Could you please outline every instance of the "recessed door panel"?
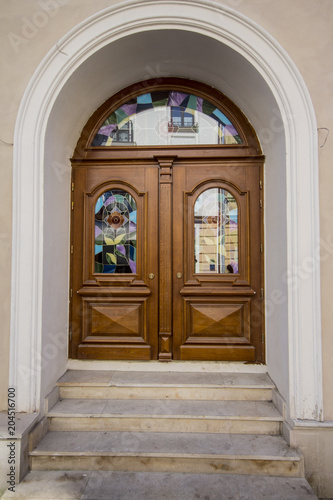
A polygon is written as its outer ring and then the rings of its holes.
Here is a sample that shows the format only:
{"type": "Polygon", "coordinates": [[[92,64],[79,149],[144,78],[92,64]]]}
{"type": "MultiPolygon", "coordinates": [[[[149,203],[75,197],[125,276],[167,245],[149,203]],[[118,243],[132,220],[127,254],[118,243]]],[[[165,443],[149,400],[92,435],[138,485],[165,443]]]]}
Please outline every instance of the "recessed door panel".
{"type": "Polygon", "coordinates": [[[187,312],[187,319],[186,324],[188,325],[187,332],[186,344],[202,342],[209,342],[213,341],[217,338],[220,343],[227,343],[231,342],[238,343],[247,343],[250,339],[250,299],[222,299],[218,298],[214,300],[186,300],[187,312]]]}
{"type": "Polygon", "coordinates": [[[147,330],[145,323],[146,316],[145,307],[146,298],[140,302],[136,300],[134,303],[121,299],[116,300],[112,299],[107,301],[103,299],[98,298],[92,301],[85,299],[83,313],[85,320],[84,340],[108,337],[109,341],[120,341],[129,342],[137,341],[144,342],[147,330]]]}

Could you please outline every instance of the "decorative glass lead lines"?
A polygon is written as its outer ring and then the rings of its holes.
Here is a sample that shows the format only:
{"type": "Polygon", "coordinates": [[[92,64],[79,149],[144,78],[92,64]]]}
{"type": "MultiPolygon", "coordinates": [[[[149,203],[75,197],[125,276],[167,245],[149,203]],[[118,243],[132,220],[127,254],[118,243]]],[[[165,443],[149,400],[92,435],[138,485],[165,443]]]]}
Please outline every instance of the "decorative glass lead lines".
{"type": "Polygon", "coordinates": [[[195,273],[213,273],[217,274],[232,273],[238,273],[238,208],[236,200],[230,192],[224,189],[218,188],[212,188],[205,191],[197,198],[194,209],[195,253],[195,273]]]}
{"type": "Polygon", "coordinates": [[[95,273],[136,273],[136,265],[137,261],[136,254],[137,230],[137,208],[135,200],[128,192],[118,189],[114,189],[104,192],[98,199],[95,206],[95,273]]]}
{"type": "Polygon", "coordinates": [[[242,142],[239,132],[236,127],[224,113],[211,102],[195,95],[184,92],[166,90],[168,91],[153,91],[136,97],[127,102],[114,111],[101,126],[93,139],[92,146],[133,146],[168,145],[177,144],[181,145],[198,144],[241,144],[242,142]]]}

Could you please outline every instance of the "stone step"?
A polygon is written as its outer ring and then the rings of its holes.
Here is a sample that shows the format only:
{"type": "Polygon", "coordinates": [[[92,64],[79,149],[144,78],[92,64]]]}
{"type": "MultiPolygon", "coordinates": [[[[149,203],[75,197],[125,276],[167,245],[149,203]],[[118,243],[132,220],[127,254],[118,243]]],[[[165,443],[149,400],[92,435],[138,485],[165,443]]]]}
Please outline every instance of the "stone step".
{"type": "Polygon", "coordinates": [[[183,400],[108,400],[100,399],[93,400],[65,399],[58,402],[48,413],[49,427],[50,431],[70,431],[74,430],[87,431],[101,430],[108,431],[138,431],[161,432],[193,432],[279,434],[283,418],[271,402],[263,401],[205,401],[183,400]]]}
{"type": "Polygon", "coordinates": [[[32,470],[119,470],[128,471],[202,473],[225,473],[299,477],[303,475],[303,459],[295,449],[291,449],[281,436],[245,435],[195,433],[131,432],[49,432],[30,454],[32,470]]]}
{"type": "Polygon", "coordinates": [[[108,500],[112,499],[116,500],[190,500],[194,499],[225,500],[318,500],[305,478],[218,474],[203,474],[128,472],[98,471],[60,471],[36,471],[30,472],[21,484],[17,485],[15,494],[8,491],[1,497],[6,500],[12,498],[19,500],[35,499],[46,500],[62,499],[71,500],[108,500]]]}
{"type": "Polygon", "coordinates": [[[273,383],[267,374],[255,374],[233,373],[224,374],[218,373],[143,372],[97,371],[75,370],[68,370],[58,383],[61,398],[110,399],[169,399],[234,400],[254,400],[271,401],[272,395],[273,383]]]}
{"type": "Polygon", "coordinates": [[[267,374],[219,373],[135,372],[70,370],[58,381],[58,388],[51,392],[46,408],[51,409],[29,437],[33,450],[28,454],[32,471],[22,483],[16,487],[16,493],[6,492],[3,498],[41,499],[45,500],[59,498],[87,500],[96,499],[102,500],[135,498],[149,500],[188,500],[198,498],[213,500],[277,499],[300,500],[317,499],[304,477],[304,464],[302,455],[288,446],[280,434],[283,418],[272,402],[274,385],[267,374]]]}

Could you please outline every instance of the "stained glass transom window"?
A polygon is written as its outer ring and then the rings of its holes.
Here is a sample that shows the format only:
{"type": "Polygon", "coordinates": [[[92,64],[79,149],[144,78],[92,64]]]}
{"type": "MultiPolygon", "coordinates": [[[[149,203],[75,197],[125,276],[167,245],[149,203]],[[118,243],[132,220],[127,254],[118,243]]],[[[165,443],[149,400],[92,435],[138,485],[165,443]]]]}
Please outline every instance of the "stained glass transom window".
{"type": "Polygon", "coordinates": [[[194,209],[195,251],[195,273],[238,273],[238,208],[237,203],[233,195],[227,190],[220,188],[212,188],[205,191],[197,198],[194,209]]]}
{"type": "Polygon", "coordinates": [[[136,253],[137,229],[137,206],[134,198],[128,192],[118,189],[114,189],[104,192],[98,199],[95,206],[95,273],[136,273],[137,258],[136,253]]]}
{"type": "Polygon", "coordinates": [[[92,146],[122,146],[163,145],[220,144],[242,144],[239,133],[235,126],[224,113],[211,102],[195,95],[178,91],[154,91],[136,97],[121,106],[108,117],[95,135],[92,146]]]}

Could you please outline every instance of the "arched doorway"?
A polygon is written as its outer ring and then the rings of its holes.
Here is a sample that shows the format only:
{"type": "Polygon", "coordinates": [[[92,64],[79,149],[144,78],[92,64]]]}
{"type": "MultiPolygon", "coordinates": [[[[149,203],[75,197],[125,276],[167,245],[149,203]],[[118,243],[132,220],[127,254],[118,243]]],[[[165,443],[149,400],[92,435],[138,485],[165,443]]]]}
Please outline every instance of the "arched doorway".
{"type": "Polygon", "coordinates": [[[262,172],[264,159],[254,131],[238,108],[221,93],[206,85],[183,79],[165,78],[138,83],[120,92],[106,102],[90,119],[82,134],[72,159],[72,255],[70,356],[82,359],[191,360],[264,361],[263,300],[263,238],[262,223],[263,191],[262,172]]]}
{"type": "Polygon", "coordinates": [[[112,6],[89,18],[66,35],[52,48],[35,72],[23,96],[18,115],[14,143],[13,215],[12,298],[10,385],[17,387],[17,411],[34,411],[43,407],[43,399],[51,390],[68,365],[68,263],[70,204],[70,184],[68,158],[72,153],[81,130],[91,114],[108,97],[131,83],[154,76],[177,75],[196,80],[203,80],[227,93],[249,117],[265,150],[267,168],[265,180],[266,262],[266,301],[270,307],[266,315],[267,329],[266,358],[268,371],[286,401],[291,418],[321,419],[322,413],[320,278],[318,255],[319,227],[318,167],[316,121],[309,92],[297,68],[281,45],[259,25],[234,10],[210,1],[178,1],[176,11],[172,2],[129,1],[112,6]],[[310,259],[315,266],[303,281],[298,271],[310,259]]]}

